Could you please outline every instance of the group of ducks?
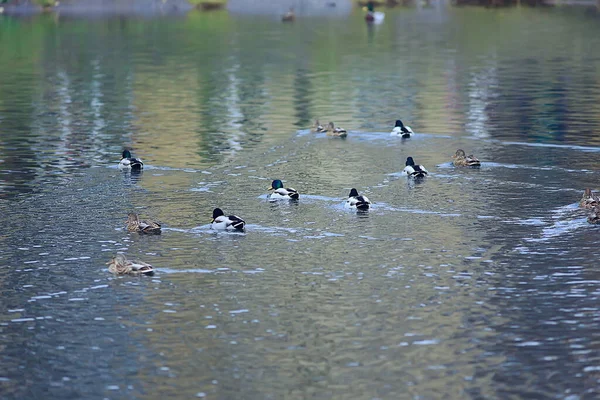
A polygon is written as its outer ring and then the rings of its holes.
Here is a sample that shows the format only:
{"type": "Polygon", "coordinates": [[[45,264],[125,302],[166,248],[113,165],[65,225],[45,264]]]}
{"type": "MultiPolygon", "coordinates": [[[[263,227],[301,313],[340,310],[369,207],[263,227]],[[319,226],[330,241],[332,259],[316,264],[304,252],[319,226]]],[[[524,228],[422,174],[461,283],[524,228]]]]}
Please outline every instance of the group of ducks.
{"type": "MultiPolygon", "coordinates": [[[[120,253],[107,263],[109,267],[109,271],[117,275],[153,275],[153,269],[151,265],[141,261],[129,260],[124,254],[120,253]]],[[[246,224],[243,219],[235,215],[226,215],[221,208],[215,208],[212,213],[211,228],[217,230],[236,231],[243,232],[246,224]]],[[[161,224],[151,220],[141,220],[137,214],[129,212],[126,226],[128,231],[143,234],[161,234],[161,224]]],[[[272,180],[271,186],[267,190],[272,191],[267,197],[269,201],[298,201],[301,195],[295,188],[285,187],[280,179],[272,180]]],[[[356,188],[352,188],[344,204],[345,208],[361,211],[369,210],[371,203],[367,196],[360,195],[356,188]]],[[[122,157],[118,165],[119,169],[134,172],[140,172],[144,165],[141,159],[133,157],[130,151],[126,149],[122,152],[122,157]]],[[[415,163],[413,157],[407,157],[403,174],[410,178],[421,179],[428,175],[426,168],[421,165],[415,163]]],[[[330,136],[342,138],[347,137],[347,131],[331,122],[324,128],[317,119],[312,132],[325,133],[330,136]]],[[[480,161],[472,155],[467,156],[462,149],[458,149],[453,157],[453,165],[458,166],[476,167],[480,166],[480,161]]],[[[406,139],[411,137],[415,134],[410,127],[403,124],[401,120],[397,120],[390,135],[406,139]]]]}

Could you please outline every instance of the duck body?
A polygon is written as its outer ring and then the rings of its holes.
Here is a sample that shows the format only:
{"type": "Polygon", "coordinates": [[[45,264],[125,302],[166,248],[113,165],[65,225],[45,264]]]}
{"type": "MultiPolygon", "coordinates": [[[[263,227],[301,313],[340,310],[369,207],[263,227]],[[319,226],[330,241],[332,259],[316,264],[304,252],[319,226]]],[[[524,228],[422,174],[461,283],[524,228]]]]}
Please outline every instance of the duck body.
{"type": "Polygon", "coordinates": [[[245,221],[242,219],[234,215],[225,216],[223,212],[220,208],[215,208],[213,211],[213,215],[212,219],[211,228],[217,230],[242,231],[244,231],[245,225],[245,221]]]}
{"type": "Polygon", "coordinates": [[[369,210],[371,202],[366,196],[360,195],[356,189],[352,188],[346,201],[345,206],[347,208],[361,210],[369,210]]]}
{"type": "Polygon", "coordinates": [[[596,206],[591,209],[591,213],[589,215],[587,219],[588,223],[593,224],[600,224],[600,206],[596,206]]]}
{"type": "Polygon", "coordinates": [[[374,11],[374,7],[375,5],[373,1],[369,1],[367,4],[367,13],[365,16],[365,20],[370,23],[380,23],[384,20],[385,14],[382,12],[378,12],[374,11]]]}
{"type": "Polygon", "coordinates": [[[281,180],[274,180],[271,185],[271,187],[267,190],[274,190],[267,198],[272,201],[281,200],[299,200],[299,195],[298,191],[293,188],[284,188],[281,180]]]}
{"type": "Polygon", "coordinates": [[[426,176],[428,172],[423,166],[416,164],[415,163],[412,157],[408,157],[406,163],[406,165],[403,171],[408,177],[418,178],[422,178],[426,176]]]}
{"type": "Polygon", "coordinates": [[[327,132],[327,128],[320,124],[319,120],[317,120],[316,119],[315,124],[312,129],[313,132],[321,133],[323,132],[327,132]]]}
{"type": "Polygon", "coordinates": [[[347,131],[344,129],[340,127],[335,127],[334,123],[333,122],[329,122],[327,129],[327,135],[330,136],[339,137],[343,138],[347,137],[347,131]]]}
{"type": "Polygon", "coordinates": [[[395,125],[395,126],[390,134],[390,136],[399,137],[406,139],[411,137],[415,134],[414,133],[410,127],[403,124],[401,120],[396,120],[395,125]]]}
{"type": "Polygon", "coordinates": [[[133,158],[129,150],[123,150],[122,157],[119,164],[119,168],[126,170],[139,171],[143,168],[143,164],[142,160],[137,158],[133,158]]]}
{"type": "Polygon", "coordinates": [[[119,252],[113,259],[107,263],[109,271],[110,272],[116,275],[153,275],[154,271],[151,265],[141,261],[136,261],[127,259],[125,255],[119,252]]]}
{"type": "Polygon", "coordinates": [[[596,207],[600,206],[600,197],[599,197],[595,194],[594,194],[590,188],[586,188],[583,195],[582,199],[581,199],[579,204],[581,208],[592,209],[596,208],[596,207]]]}
{"type": "Polygon", "coordinates": [[[282,22],[293,22],[295,19],[295,15],[293,7],[291,9],[282,16],[282,22]]]}
{"type": "Polygon", "coordinates": [[[149,220],[140,220],[138,215],[134,213],[129,213],[127,222],[126,223],[128,232],[135,232],[149,234],[161,234],[161,225],[157,222],[149,220]]]}
{"type": "Polygon", "coordinates": [[[475,156],[471,155],[466,155],[463,149],[458,149],[453,157],[452,155],[453,161],[453,165],[459,167],[465,166],[468,167],[479,167],[481,164],[479,160],[475,156]]]}

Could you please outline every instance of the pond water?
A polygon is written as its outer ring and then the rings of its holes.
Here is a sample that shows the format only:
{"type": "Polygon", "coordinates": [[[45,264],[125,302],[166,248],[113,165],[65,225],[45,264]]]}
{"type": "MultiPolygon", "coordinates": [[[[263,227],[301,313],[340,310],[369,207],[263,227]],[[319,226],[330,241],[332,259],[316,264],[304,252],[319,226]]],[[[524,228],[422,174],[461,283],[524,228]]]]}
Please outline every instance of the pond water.
{"type": "Polygon", "coordinates": [[[218,12],[157,19],[129,17],[73,18],[50,15],[0,19],[0,355],[0,396],[6,399],[61,398],[366,399],[596,398],[600,391],[600,233],[576,206],[585,187],[600,188],[600,20],[597,12],[584,9],[482,9],[437,7],[387,9],[383,25],[365,26],[362,11],[298,18],[294,24],[282,24],[277,15],[218,12]],[[104,264],[119,251],[152,264],[157,268],[154,277],[113,277],[104,264]],[[208,228],[213,208],[218,206],[247,220],[246,233],[215,233],[208,228]],[[124,230],[128,211],[163,222],[163,234],[143,237],[124,230]],[[266,190],[275,178],[302,193],[298,203],[268,203],[266,190]],[[353,186],[370,198],[374,205],[368,213],[349,212],[341,206],[353,186]],[[125,146],[147,164],[142,174],[133,176],[115,168],[125,146]],[[347,140],[309,132],[315,118],[348,128],[347,140]],[[408,155],[431,172],[422,182],[412,182],[399,174],[408,155]],[[449,162],[458,147],[484,161],[480,169],[458,169],[449,162]],[[388,136],[398,117],[413,128],[417,136],[405,141],[388,136]]]}

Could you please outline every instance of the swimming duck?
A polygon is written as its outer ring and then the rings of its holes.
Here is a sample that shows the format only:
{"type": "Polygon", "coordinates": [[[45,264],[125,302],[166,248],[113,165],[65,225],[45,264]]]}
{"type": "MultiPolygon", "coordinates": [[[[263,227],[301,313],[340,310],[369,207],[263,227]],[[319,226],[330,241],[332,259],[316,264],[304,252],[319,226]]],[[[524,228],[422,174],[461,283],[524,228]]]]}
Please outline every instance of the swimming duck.
{"type": "Polygon", "coordinates": [[[598,206],[591,208],[591,212],[587,219],[588,223],[593,224],[599,224],[600,222],[600,207],[598,206]]]}
{"type": "Polygon", "coordinates": [[[406,165],[403,171],[407,176],[417,178],[421,178],[425,177],[428,173],[428,172],[423,166],[416,164],[415,163],[412,157],[408,157],[406,161],[406,165]]]}
{"type": "Polygon", "coordinates": [[[143,164],[142,160],[137,158],[133,158],[129,150],[124,150],[122,153],[122,159],[120,160],[119,167],[121,169],[129,169],[133,171],[138,171],[143,168],[143,164]]]}
{"type": "Polygon", "coordinates": [[[327,132],[327,129],[323,126],[320,124],[319,120],[315,120],[315,124],[312,129],[313,132],[321,133],[323,132],[327,132]]]}
{"type": "Polygon", "coordinates": [[[295,20],[295,16],[294,9],[293,7],[290,7],[289,11],[282,16],[282,21],[285,22],[291,22],[295,20]]]}
{"type": "Polygon", "coordinates": [[[274,191],[268,196],[269,200],[278,200],[282,199],[289,200],[295,200],[299,199],[299,195],[298,191],[292,188],[284,188],[281,180],[277,179],[272,182],[271,187],[267,189],[274,191]]]}
{"type": "Polygon", "coordinates": [[[223,212],[220,208],[215,208],[213,211],[212,221],[211,228],[218,230],[232,230],[243,231],[245,226],[245,221],[238,217],[234,215],[225,216],[223,212]]]}
{"type": "Polygon", "coordinates": [[[161,234],[161,225],[155,221],[149,220],[140,220],[138,215],[134,213],[128,213],[128,219],[126,223],[129,232],[135,232],[153,234],[161,234]]]}
{"type": "Polygon", "coordinates": [[[370,23],[380,23],[384,20],[385,14],[382,12],[375,12],[374,9],[374,2],[370,0],[367,4],[367,13],[365,16],[365,20],[370,23]]]}
{"type": "Polygon", "coordinates": [[[154,270],[151,265],[141,261],[128,260],[124,254],[119,253],[107,263],[109,271],[110,272],[117,275],[153,275],[154,270]]]}
{"type": "Polygon", "coordinates": [[[354,188],[352,188],[349,194],[349,196],[345,203],[345,207],[360,210],[368,210],[371,204],[369,200],[366,196],[359,195],[357,190],[354,188]]]}
{"type": "Polygon", "coordinates": [[[344,129],[340,127],[335,127],[334,123],[333,122],[329,122],[327,129],[327,134],[328,136],[332,136],[344,138],[347,136],[347,131],[344,129]]]}
{"type": "Polygon", "coordinates": [[[466,156],[464,150],[460,149],[457,149],[456,153],[452,156],[453,160],[453,165],[459,167],[461,166],[478,167],[480,166],[480,162],[475,156],[471,155],[466,156]]]}
{"type": "Polygon", "coordinates": [[[396,119],[395,126],[390,134],[390,136],[395,136],[400,137],[404,139],[409,138],[414,135],[414,133],[410,127],[404,125],[401,120],[397,120],[396,119]]]}
{"type": "Polygon", "coordinates": [[[597,207],[595,206],[600,206],[600,197],[594,194],[590,188],[586,188],[583,195],[582,199],[580,201],[580,207],[582,208],[591,209],[597,207]]]}

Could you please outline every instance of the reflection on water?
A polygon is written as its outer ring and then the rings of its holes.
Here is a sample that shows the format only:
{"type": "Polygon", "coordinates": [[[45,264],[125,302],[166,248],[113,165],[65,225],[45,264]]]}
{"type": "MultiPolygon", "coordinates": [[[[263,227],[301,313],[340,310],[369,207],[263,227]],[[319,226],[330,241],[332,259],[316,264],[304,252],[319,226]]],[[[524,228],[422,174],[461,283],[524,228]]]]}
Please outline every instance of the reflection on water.
{"type": "Polygon", "coordinates": [[[58,19],[43,15],[30,19],[0,18],[0,221],[4,229],[0,235],[0,392],[3,398],[205,397],[210,398],[481,398],[530,397],[591,398],[598,395],[598,331],[600,284],[594,261],[598,256],[597,227],[589,225],[577,204],[585,187],[597,188],[600,120],[599,40],[597,18],[582,11],[513,9],[484,10],[441,8],[387,10],[384,24],[368,30],[358,9],[347,16],[299,18],[291,25],[263,13],[194,13],[179,19],[58,19]],[[119,251],[152,264],[157,269],[154,277],[112,277],[104,264],[119,251]],[[124,224],[128,211],[150,216],[164,223],[162,236],[129,235],[124,224]],[[214,232],[208,224],[215,206],[247,220],[246,233],[214,232]],[[275,178],[300,191],[299,202],[267,202],[267,186],[275,178]],[[348,128],[346,141],[307,131],[316,118],[348,128]],[[146,162],[143,173],[122,172],[115,167],[125,146],[146,162]],[[416,183],[399,174],[410,155],[431,171],[427,179],[416,183]],[[353,187],[373,201],[366,213],[346,211],[342,205],[353,187]],[[481,169],[455,168],[449,161],[458,147],[479,157],[481,169]],[[388,136],[399,117],[418,133],[405,141],[388,136]]]}

